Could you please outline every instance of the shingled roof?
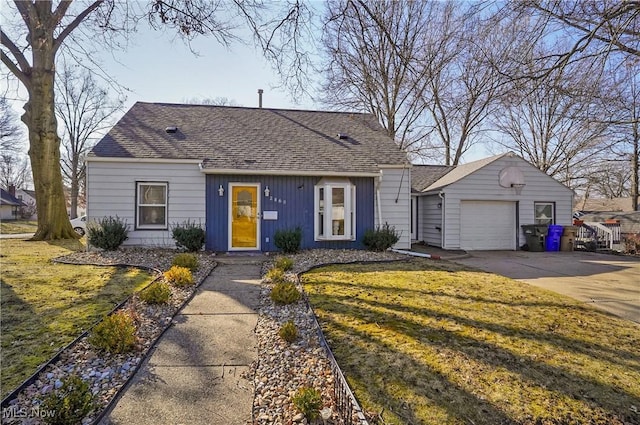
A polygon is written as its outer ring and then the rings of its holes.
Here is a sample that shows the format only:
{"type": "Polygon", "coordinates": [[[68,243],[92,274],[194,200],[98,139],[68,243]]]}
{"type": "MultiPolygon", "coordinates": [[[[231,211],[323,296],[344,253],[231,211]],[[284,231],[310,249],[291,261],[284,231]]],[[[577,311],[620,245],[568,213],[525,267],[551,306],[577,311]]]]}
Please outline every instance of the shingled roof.
{"type": "Polygon", "coordinates": [[[406,161],[406,155],[385,132],[373,115],[356,113],[191,105],[138,102],[121,118],[111,130],[92,150],[90,157],[165,159],[190,159],[201,160],[204,171],[227,170],[286,172],[304,171],[311,172],[377,173],[380,165],[403,165],[406,161]],[[165,131],[169,127],[177,127],[174,133],[165,131]],[[338,137],[339,132],[347,138],[338,137]]]}
{"type": "Polygon", "coordinates": [[[432,165],[414,165],[412,167],[411,177],[412,189],[413,192],[421,192],[428,187],[455,168],[454,166],[432,165]]]}

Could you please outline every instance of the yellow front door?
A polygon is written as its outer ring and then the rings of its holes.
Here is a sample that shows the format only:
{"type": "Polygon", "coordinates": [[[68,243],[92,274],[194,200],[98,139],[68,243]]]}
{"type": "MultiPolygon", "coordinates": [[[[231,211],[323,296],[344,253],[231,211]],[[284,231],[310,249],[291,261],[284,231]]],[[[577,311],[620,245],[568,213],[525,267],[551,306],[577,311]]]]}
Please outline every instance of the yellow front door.
{"type": "Polygon", "coordinates": [[[231,197],[230,214],[231,226],[230,249],[259,249],[258,244],[258,227],[259,223],[258,216],[259,211],[258,198],[258,185],[237,185],[231,184],[231,197]]]}

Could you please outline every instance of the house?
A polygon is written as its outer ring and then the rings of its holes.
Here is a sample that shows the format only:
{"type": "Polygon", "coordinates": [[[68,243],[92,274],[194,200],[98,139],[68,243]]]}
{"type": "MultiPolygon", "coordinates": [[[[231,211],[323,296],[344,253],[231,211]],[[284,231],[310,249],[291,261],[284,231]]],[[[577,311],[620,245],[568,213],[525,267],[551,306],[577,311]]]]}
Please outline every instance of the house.
{"type": "Polygon", "coordinates": [[[137,102],[93,149],[87,157],[87,215],[90,221],[108,216],[117,216],[127,221],[130,227],[128,245],[175,246],[171,236],[171,227],[188,221],[202,224],[206,229],[206,249],[216,251],[275,251],[274,237],[277,230],[302,229],[302,248],[361,248],[364,231],[386,223],[395,227],[401,236],[396,248],[410,248],[410,166],[405,155],[387,135],[372,114],[137,102]]]}
{"type": "Polygon", "coordinates": [[[549,224],[572,225],[573,191],[555,180],[513,153],[505,153],[454,167],[423,165],[414,165],[412,169],[412,239],[446,249],[483,250],[516,250],[527,242],[520,226],[527,224],[549,224]]]}
{"type": "Polygon", "coordinates": [[[16,197],[22,201],[24,205],[21,211],[22,218],[30,220],[37,220],[36,205],[36,199],[35,190],[23,189],[16,189],[16,197]]]}
{"type": "Polygon", "coordinates": [[[632,197],[617,197],[615,198],[584,198],[577,201],[574,210],[584,213],[603,212],[634,212],[632,197]]]}
{"type": "Polygon", "coordinates": [[[20,210],[24,205],[22,201],[15,196],[15,187],[11,186],[8,192],[0,187],[0,220],[15,220],[20,218],[20,210]]]}

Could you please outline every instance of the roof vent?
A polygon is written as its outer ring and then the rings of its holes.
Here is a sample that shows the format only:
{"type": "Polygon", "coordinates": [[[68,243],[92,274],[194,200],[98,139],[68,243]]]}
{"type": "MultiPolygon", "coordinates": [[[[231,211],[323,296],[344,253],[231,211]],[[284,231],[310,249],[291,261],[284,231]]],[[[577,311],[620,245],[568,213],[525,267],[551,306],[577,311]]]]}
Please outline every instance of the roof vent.
{"type": "Polygon", "coordinates": [[[165,128],[165,132],[168,133],[176,133],[178,131],[178,127],[174,126],[168,126],[165,128]]]}
{"type": "Polygon", "coordinates": [[[337,135],[338,139],[345,140],[343,139],[348,139],[348,134],[344,133],[338,133],[337,135]]]}

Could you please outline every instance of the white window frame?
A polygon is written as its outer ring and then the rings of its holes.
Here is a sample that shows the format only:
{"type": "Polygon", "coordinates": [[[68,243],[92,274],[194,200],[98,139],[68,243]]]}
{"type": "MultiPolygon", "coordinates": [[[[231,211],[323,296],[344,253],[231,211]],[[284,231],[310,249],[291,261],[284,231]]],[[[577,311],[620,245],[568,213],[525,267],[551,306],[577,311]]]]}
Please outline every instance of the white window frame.
{"type": "Polygon", "coordinates": [[[552,225],[555,224],[555,203],[553,202],[541,201],[537,201],[535,202],[534,203],[534,223],[537,225],[543,225],[548,224],[552,225]],[[550,222],[548,223],[539,223],[538,221],[539,219],[537,215],[537,207],[539,206],[551,206],[551,213],[550,222]]]}
{"type": "Polygon", "coordinates": [[[140,181],[136,183],[136,229],[145,230],[168,230],[168,182],[156,182],[140,181]],[[141,203],[142,197],[140,191],[142,186],[159,186],[164,187],[165,200],[164,204],[145,204],[141,203]],[[141,224],[140,222],[142,214],[140,212],[140,207],[164,207],[164,224],[141,224]]]}
{"type": "Polygon", "coordinates": [[[356,238],[356,187],[347,178],[339,179],[329,179],[323,178],[314,187],[314,237],[315,241],[354,241],[356,238]],[[332,211],[333,207],[332,192],[336,188],[344,189],[344,235],[333,235],[332,232],[332,211]],[[320,190],[324,188],[323,221],[323,226],[321,226],[320,213],[320,190]],[[326,230],[324,235],[320,233],[321,227],[326,230]],[[325,233],[327,230],[331,231],[330,235],[325,233]]]}

